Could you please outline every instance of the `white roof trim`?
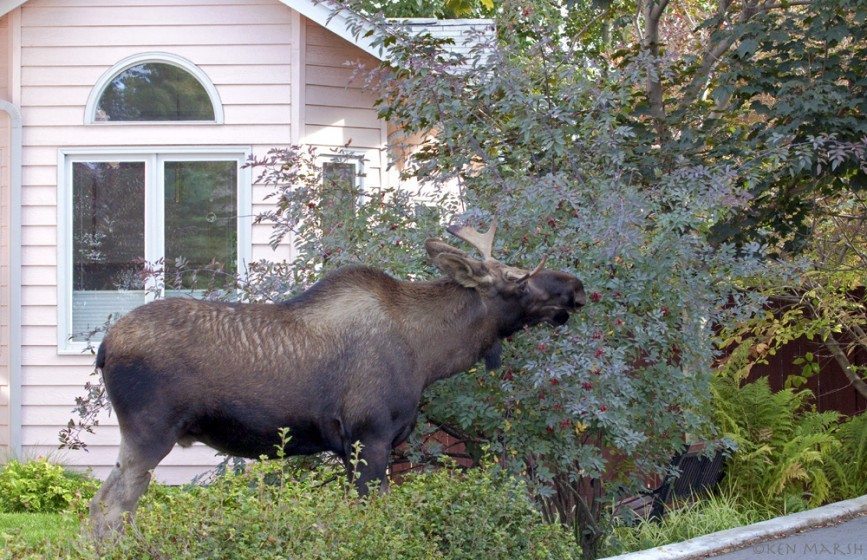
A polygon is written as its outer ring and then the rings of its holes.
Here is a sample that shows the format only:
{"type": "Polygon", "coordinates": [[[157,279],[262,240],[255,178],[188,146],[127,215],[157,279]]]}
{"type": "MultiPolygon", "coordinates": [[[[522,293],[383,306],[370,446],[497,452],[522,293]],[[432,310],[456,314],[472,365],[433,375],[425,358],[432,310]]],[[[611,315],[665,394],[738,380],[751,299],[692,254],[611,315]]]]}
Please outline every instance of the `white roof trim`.
{"type": "MultiPolygon", "coordinates": [[[[333,6],[326,0],[317,3],[312,0],[279,0],[284,4],[311,20],[324,27],[378,59],[383,60],[385,55],[382,50],[373,46],[374,39],[372,35],[366,37],[364,32],[356,39],[347,27],[348,19],[342,12],[332,16],[333,6]]],[[[0,17],[23,5],[28,0],[0,0],[0,17]]]]}
{"type": "Polygon", "coordinates": [[[0,0],[0,17],[15,9],[20,6],[26,2],[26,0],[20,0],[22,1],[14,0],[0,0]]]}
{"type": "Polygon", "coordinates": [[[348,28],[348,19],[343,10],[332,17],[334,6],[327,0],[316,2],[309,0],[279,0],[284,4],[297,11],[307,18],[324,27],[378,59],[385,60],[385,54],[382,48],[373,47],[374,35],[365,36],[367,33],[361,33],[358,38],[354,37],[348,28]]]}

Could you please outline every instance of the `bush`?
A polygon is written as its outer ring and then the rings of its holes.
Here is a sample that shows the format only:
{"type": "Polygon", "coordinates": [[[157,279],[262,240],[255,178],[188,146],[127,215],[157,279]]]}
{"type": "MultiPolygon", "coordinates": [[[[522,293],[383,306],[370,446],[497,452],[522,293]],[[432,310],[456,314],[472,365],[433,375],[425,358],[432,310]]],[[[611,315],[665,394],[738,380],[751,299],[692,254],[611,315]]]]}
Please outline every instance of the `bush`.
{"type": "Polygon", "coordinates": [[[65,510],[74,504],[83,506],[84,502],[94,494],[98,486],[98,482],[84,475],[67,471],[62,467],[42,458],[27,462],[11,461],[0,469],[0,512],[14,513],[19,512],[42,513],[51,513],[65,510]]]}
{"type": "Polygon", "coordinates": [[[13,556],[122,559],[171,558],[251,559],[302,558],[312,560],[368,558],[435,559],[519,558],[523,559],[576,558],[580,555],[573,536],[559,526],[546,524],[529,499],[522,483],[479,468],[464,474],[446,469],[411,476],[385,494],[374,492],[367,498],[359,498],[351,484],[337,471],[328,466],[309,470],[272,461],[255,464],[247,473],[222,476],[209,486],[193,486],[180,491],[148,493],[137,513],[135,523],[118,542],[97,552],[86,537],[37,551],[19,547],[13,556]]]}

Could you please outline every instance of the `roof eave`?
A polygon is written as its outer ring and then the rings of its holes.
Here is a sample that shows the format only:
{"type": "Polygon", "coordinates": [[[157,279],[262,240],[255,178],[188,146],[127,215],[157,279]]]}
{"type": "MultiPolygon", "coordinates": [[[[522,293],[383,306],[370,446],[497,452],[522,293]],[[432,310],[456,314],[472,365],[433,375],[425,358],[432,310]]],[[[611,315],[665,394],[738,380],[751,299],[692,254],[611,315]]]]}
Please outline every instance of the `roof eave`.
{"type": "MultiPolygon", "coordinates": [[[[382,60],[386,57],[382,48],[374,46],[376,34],[367,32],[373,29],[360,21],[360,31],[357,35],[350,31],[350,21],[343,10],[335,13],[335,6],[326,0],[319,2],[311,0],[279,0],[287,6],[297,11],[304,16],[331,31],[377,59],[382,60]]],[[[23,4],[28,0],[0,0],[0,18],[23,4]]]]}

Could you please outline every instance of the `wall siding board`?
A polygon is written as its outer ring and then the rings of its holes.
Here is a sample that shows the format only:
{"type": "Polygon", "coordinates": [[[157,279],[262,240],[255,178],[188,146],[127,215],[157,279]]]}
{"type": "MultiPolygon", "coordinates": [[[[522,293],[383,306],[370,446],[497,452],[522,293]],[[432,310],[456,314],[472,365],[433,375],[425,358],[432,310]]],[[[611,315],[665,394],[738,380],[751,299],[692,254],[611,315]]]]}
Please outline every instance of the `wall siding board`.
{"type": "Polygon", "coordinates": [[[307,44],[307,61],[309,65],[326,66],[334,64],[338,67],[349,69],[351,73],[353,67],[359,62],[368,60],[372,57],[349,46],[321,46],[307,44]]]}
{"type": "Polygon", "coordinates": [[[379,146],[379,142],[380,134],[378,130],[367,128],[310,125],[308,124],[306,128],[306,136],[309,143],[322,146],[335,147],[345,146],[348,142],[352,147],[375,148],[379,146]]]}
{"type": "Polygon", "coordinates": [[[135,33],[124,27],[77,27],[60,29],[56,27],[34,27],[28,30],[27,36],[23,41],[23,46],[44,48],[57,47],[67,48],[82,47],[115,47],[119,45],[141,47],[149,49],[161,44],[176,46],[199,45],[216,45],[289,44],[289,24],[269,24],[260,22],[255,25],[256,34],[251,34],[248,27],[231,24],[206,27],[195,25],[156,26],[150,27],[138,26],[135,33]]]}
{"type": "MultiPolygon", "coordinates": [[[[39,166],[23,166],[22,171],[22,182],[26,184],[35,191],[32,193],[26,193],[26,196],[32,197],[36,196],[41,197],[50,191],[54,194],[48,203],[53,204],[56,202],[57,167],[41,165],[39,166]]],[[[24,199],[25,193],[22,193],[22,204],[28,204],[27,200],[24,199]]]]}
{"type": "Polygon", "coordinates": [[[34,246],[47,245],[57,247],[57,232],[56,227],[48,226],[41,226],[29,225],[22,228],[22,242],[24,246],[34,246]]]}
{"type": "Polygon", "coordinates": [[[344,107],[348,108],[369,110],[369,98],[362,88],[312,85],[307,84],[305,92],[306,98],[316,100],[316,105],[328,106],[334,108],[344,107]]]}
{"type": "Polygon", "coordinates": [[[365,128],[380,131],[379,120],[375,111],[368,109],[356,109],[343,107],[339,111],[335,111],[333,107],[310,104],[308,104],[305,112],[307,125],[333,126],[337,126],[341,127],[350,126],[358,128],[365,128]]]}
{"type": "MultiPolygon", "coordinates": [[[[180,46],[158,43],[147,48],[148,51],[164,51],[171,49],[173,53],[188,59],[199,65],[243,65],[253,61],[260,65],[285,64],[288,60],[289,45],[186,45],[180,46]]],[[[106,47],[87,47],[27,47],[22,50],[22,57],[24,64],[35,67],[46,66],[82,66],[103,65],[109,68],[118,61],[143,51],[140,46],[106,47]]]]}
{"type": "MultiPolygon", "coordinates": [[[[28,340],[35,344],[40,344],[47,345],[56,342],[57,330],[56,325],[52,323],[51,325],[38,326],[28,325],[22,325],[22,336],[27,337],[28,340]]],[[[52,376],[53,382],[57,382],[56,370],[52,376]]],[[[56,296],[47,301],[56,301],[56,296]]],[[[57,292],[53,287],[49,291],[57,292]]]]}
{"type": "Polygon", "coordinates": [[[163,27],[201,25],[248,25],[255,26],[261,22],[289,24],[290,11],[285,5],[275,2],[244,7],[239,5],[189,5],[185,2],[170,3],[156,9],[151,6],[138,6],[126,4],[121,0],[109,6],[55,6],[43,5],[39,0],[30,2],[22,7],[22,27],[25,31],[29,27],[58,27],[58,22],[62,22],[63,27],[131,27],[154,26],[163,27]]]}
{"type": "Polygon", "coordinates": [[[289,123],[284,123],[241,126],[193,125],[92,125],[88,127],[80,126],[24,126],[23,135],[25,149],[31,147],[51,147],[66,146],[122,146],[141,145],[145,146],[164,145],[167,138],[171,138],[173,145],[221,144],[232,145],[245,145],[260,141],[270,145],[284,142],[289,132],[289,123]],[[135,139],[134,144],[129,141],[135,139]]]}
{"type": "Polygon", "coordinates": [[[338,87],[360,87],[359,79],[353,77],[354,72],[352,68],[343,65],[331,66],[326,66],[313,64],[308,61],[307,66],[307,77],[306,82],[307,86],[316,85],[338,87]]]}

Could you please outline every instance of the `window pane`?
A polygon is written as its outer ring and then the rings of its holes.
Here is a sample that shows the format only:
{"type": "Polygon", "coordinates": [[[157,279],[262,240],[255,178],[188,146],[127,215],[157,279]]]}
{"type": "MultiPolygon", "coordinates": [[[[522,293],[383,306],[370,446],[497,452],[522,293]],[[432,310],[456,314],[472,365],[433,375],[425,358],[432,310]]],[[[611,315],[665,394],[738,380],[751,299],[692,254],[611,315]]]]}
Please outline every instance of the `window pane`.
{"type": "Polygon", "coordinates": [[[73,292],[72,333],[75,340],[83,340],[88,332],[104,323],[110,314],[121,315],[144,302],[144,208],[145,162],[74,162],[72,166],[73,174],[73,292]]]}
{"type": "Polygon", "coordinates": [[[346,223],[351,221],[355,214],[356,203],[359,193],[357,186],[356,166],[352,163],[338,162],[324,162],[322,168],[324,185],[321,205],[323,230],[327,233],[341,227],[346,223]]]}
{"type": "Polygon", "coordinates": [[[237,271],[237,161],[184,161],[164,162],[165,188],[165,232],[166,296],[177,295],[172,290],[202,290],[229,287],[237,271]]]}
{"type": "Polygon", "coordinates": [[[161,63],[144,63],[132,67],[118,74],[108,85],[100,98],[96,113],[96,121],[214,121],[215,117],[210,98],[201,83],[187,71],[171,64],[161,63]]]}

